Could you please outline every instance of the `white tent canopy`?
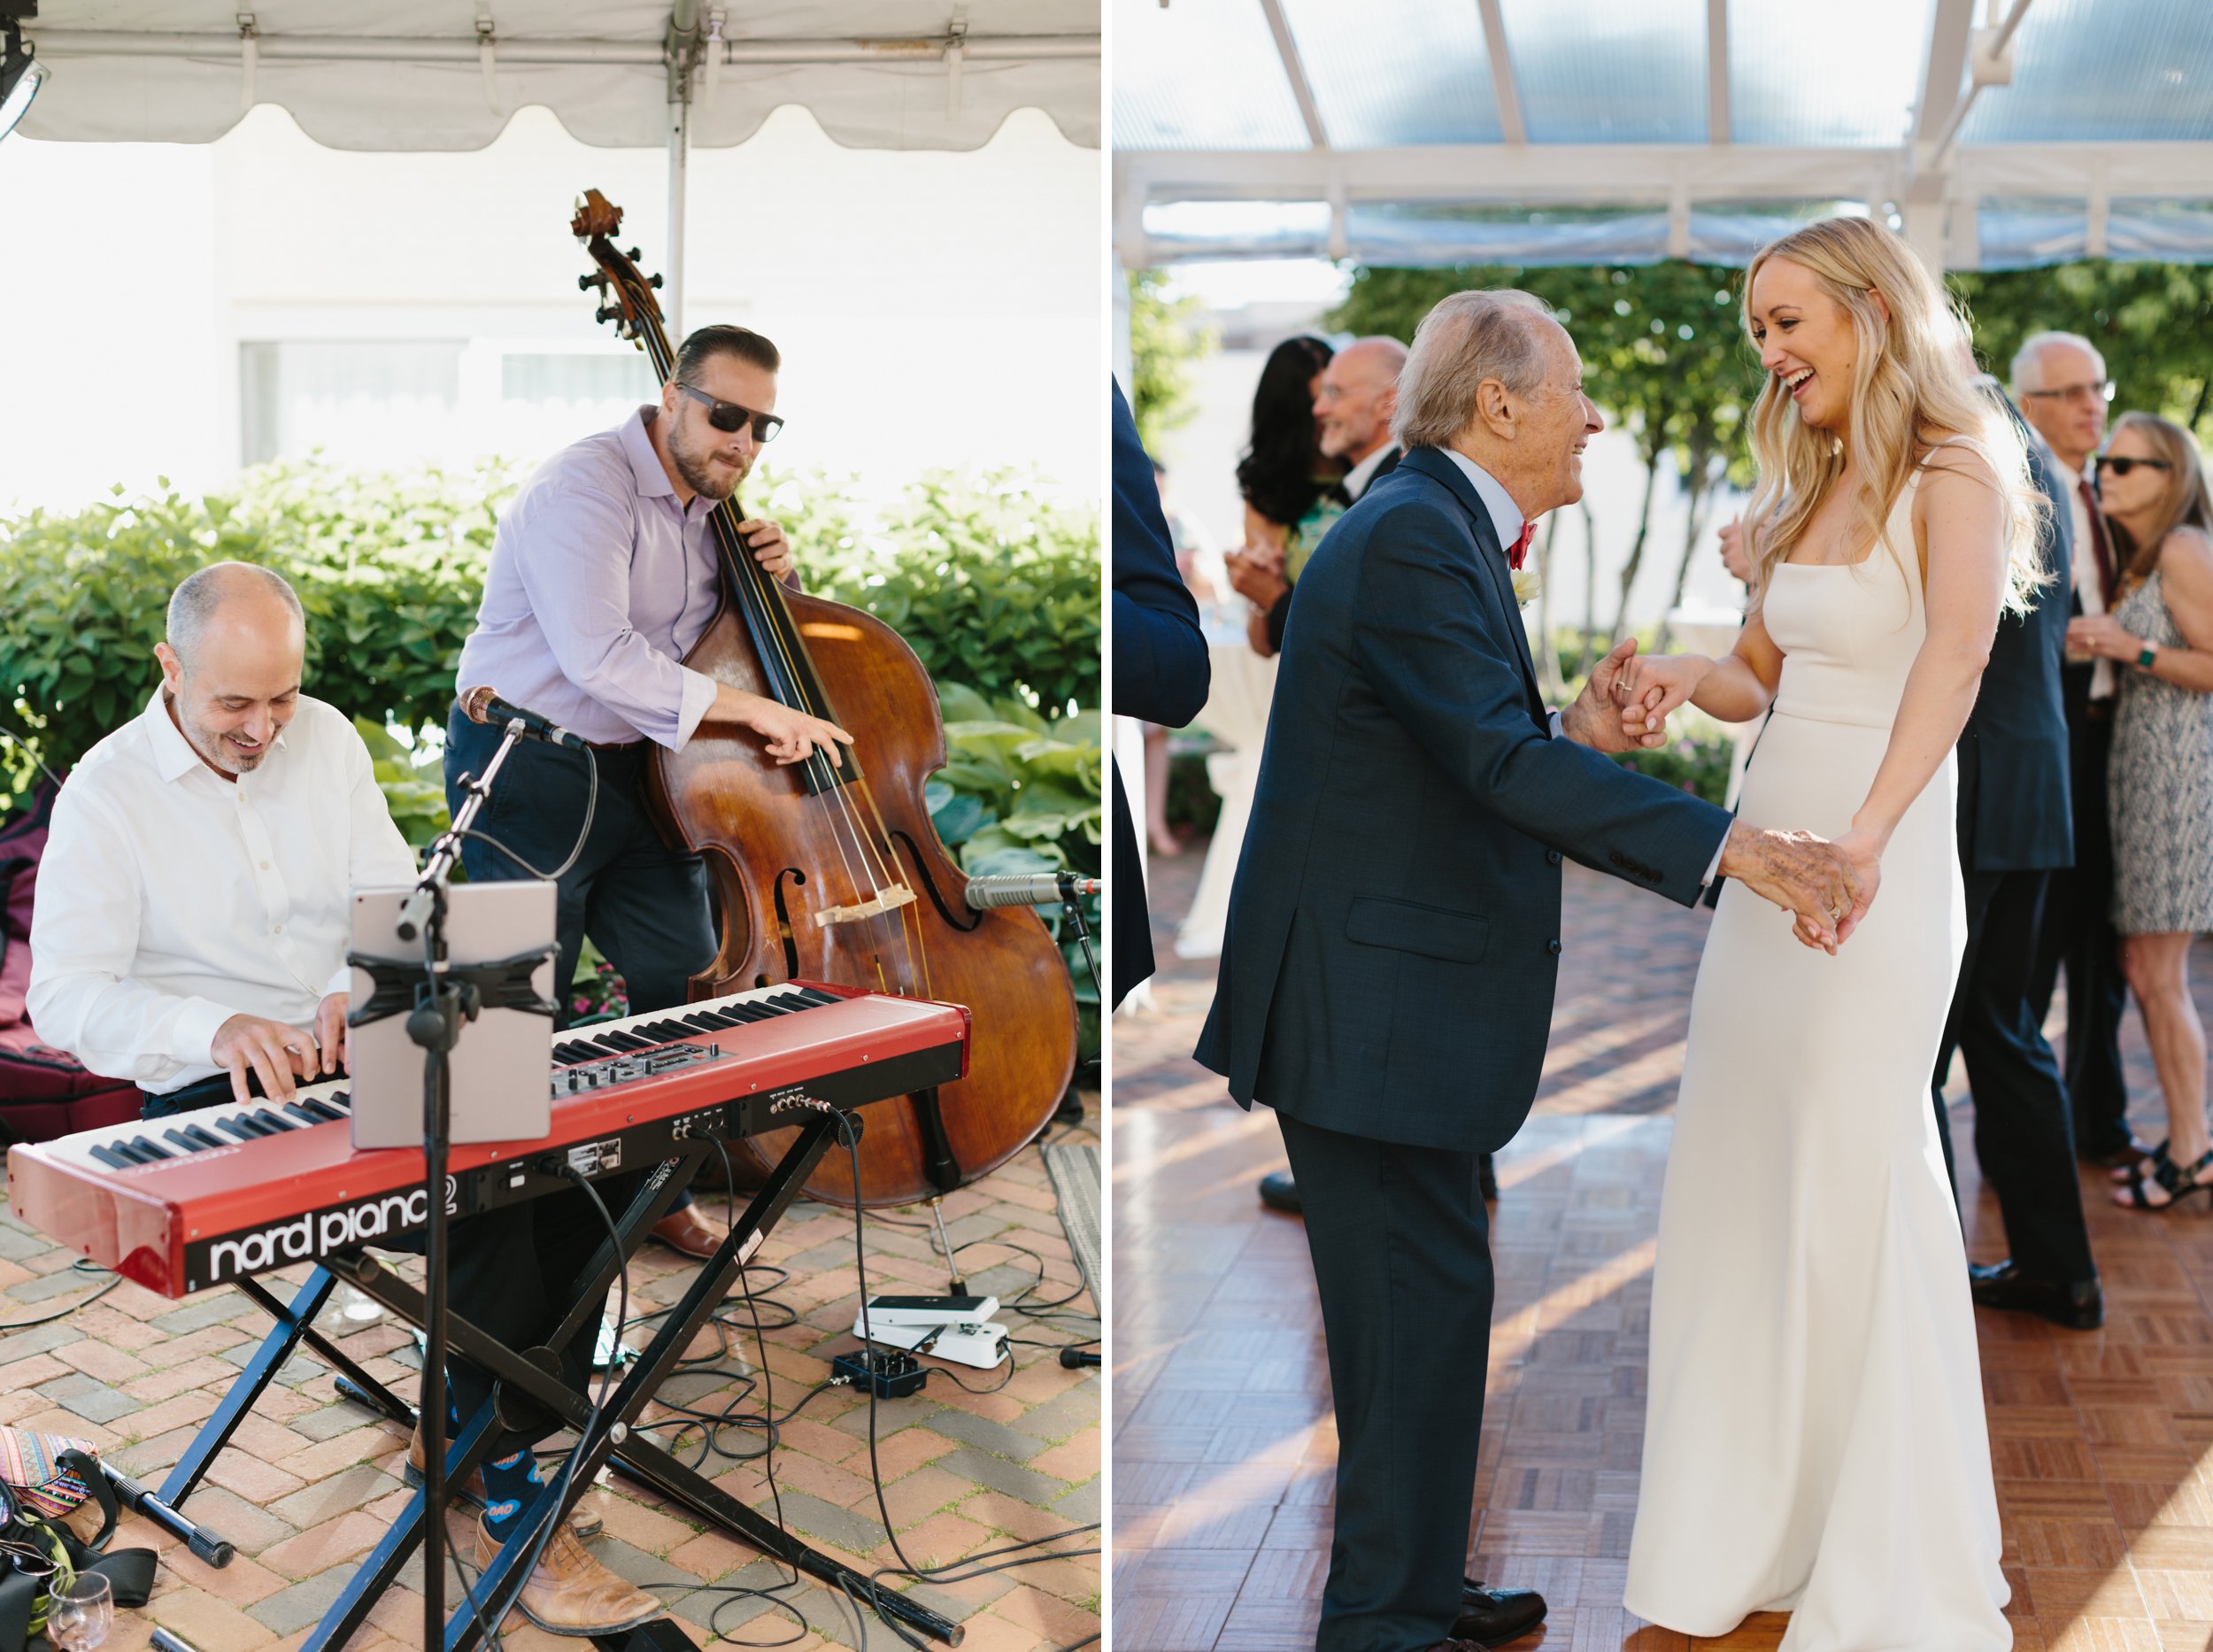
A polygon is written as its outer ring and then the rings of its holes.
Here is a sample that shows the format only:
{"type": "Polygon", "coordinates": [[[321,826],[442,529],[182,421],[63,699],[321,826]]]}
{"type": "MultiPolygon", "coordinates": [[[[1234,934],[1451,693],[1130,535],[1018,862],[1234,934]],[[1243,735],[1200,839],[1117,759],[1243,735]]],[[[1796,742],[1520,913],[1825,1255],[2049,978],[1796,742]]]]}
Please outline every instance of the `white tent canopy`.
{"type": "Polygon", "coordinates": [[[1411,0],[1115,0],[1115,247],[1126,267],[1231,257],[1328,257],[1386,264],[1646,262],[1673,256],[1736,263],[1802,218],[1840,208],[1893,213],[1932,265],[2002,268],[2093,255],[2213,261],[2213,4],[2207,0],[1856,0],[1839,7],[1793,0],[1477,0],[1452,7],[1411,0]]]}
{"type": "Polygon", "coordinates": [[[42,139],[202,143],[220,137],[258,102],[281,104],[309,136],[335,149],[463,151],[490,145],[519,107],[544,104],[580,141],[605,147],[667,147],[668,161],[667,323],[681,337],[689,151],[743,143],[779,105],[804,105],[832,139],[851,148],[975,150],[1018,108],[1039,107],[1073,143],[1099,143],[1101,57],[1096,0],[774,0],[738,7],[701,0],[46,0],[23,29],[49,77],[19,129],[42,139]]]}
{"type": "Polygon", "coordinates": [[[258,101],[281,104],[311,137],[335,149],[474,151],[491,143],[518,107],[543,104],[582,142],[608,147],[659,147],[670,135],[670,108],[689,109],[690,143],[720,147],[744,142],[777,105],[804,104],[832,138],[850,147],[970,150],[985,143],[1014,109],[1040,107],[1072,143],[1097,146],[1100,127],[1100,45],[1096,0],[786,0],[738,5],[647,0],[46,0],[24,32],[51,75],[21,127],[36,138],[204,143],[222,135],[258,101]]]}

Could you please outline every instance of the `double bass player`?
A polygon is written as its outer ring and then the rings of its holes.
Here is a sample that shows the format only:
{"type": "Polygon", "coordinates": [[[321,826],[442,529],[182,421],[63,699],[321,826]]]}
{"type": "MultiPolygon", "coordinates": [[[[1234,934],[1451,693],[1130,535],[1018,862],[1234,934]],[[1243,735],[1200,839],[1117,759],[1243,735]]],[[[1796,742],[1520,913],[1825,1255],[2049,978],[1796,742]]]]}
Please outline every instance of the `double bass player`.
{"type": "MultiPolygon", "coordinates": [[[[835,761],[852,737],[835,724],[690,670],[680,663],[716,614],[721,584],[709,515],[744,479],[781,423],[774,413],[781,358],[770,340],[744,327],[714,324],[687,337],[659,401],[553,455],[530,478],[498,522],[476,628],[461,652],[458,688],[488,687],[591,741],[599,786],[589,839],[558,883],[558,982],[565,1003],[587,934],[624,978],[633,1014],[678,1006],[718,946],[701,857],[669,849],[651,815],[645,790],[654,745],[679,750],[706,724],[736,724],[755,732],[778,763],[805,762],[820,748],[835,761]]],[[[584,823],[591,771],[582,753],[528,743],[511,753],[481,825],[532,866],[552,869],[571,853],[584,823]]],[[[459,807],[459,776],[482,770],[499,738],[497,728],[471,722],[457,706],[449,727],[444,765],[450,801],[459,807]]],[[[684,1195],[652,1234],[689,1256],[709,1257],[724,1236],[684,1195]]],[[[778,523],[749,519],[740,529],[760,567],[777,579],[791,575],[793,554],[778,523]]],[[[472,840],[462,855],[472,881],[527,876],[508,857],[472,840]]]]}

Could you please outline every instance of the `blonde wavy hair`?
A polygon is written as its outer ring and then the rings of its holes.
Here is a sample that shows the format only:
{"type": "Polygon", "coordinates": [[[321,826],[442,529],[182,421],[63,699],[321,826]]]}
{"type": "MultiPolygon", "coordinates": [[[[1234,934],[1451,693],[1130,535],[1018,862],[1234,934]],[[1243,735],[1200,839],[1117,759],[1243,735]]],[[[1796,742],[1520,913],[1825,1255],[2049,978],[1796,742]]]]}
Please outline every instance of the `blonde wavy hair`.
{"type": "Polygon", "coordinates": [[[1990,467],[1966,472],[1995,485],[2001,497],[2009,567],[2004,611],[2025,614],[2047,575],[2041,566],[2037,542],[2048,504],[2032,479],[2024,438],[2005,409],[1977,388],[1960,344],[1967,328],[1939,285],[1901,238],[1870,219],[1838,217],[1810,223],[1761,250],[1747,269],[1741,320],[1750,337],[1753,283],[1769,259],[1783,259],[1804,267],[1848,314],[1857,340],[1846,437],[1806,425],[1775,376],[1768,374],[1747,423],[1759,477],[1745,522],[1755,608],[1763,598],[1770,568],[1788,555],[1844,475],[1847,446],[1860,462],[1855,520],[1905,567],[1906,549],[1888,544],[1884,526],[1920,459],[1927,431],[1955,435],[1990,467]]]}

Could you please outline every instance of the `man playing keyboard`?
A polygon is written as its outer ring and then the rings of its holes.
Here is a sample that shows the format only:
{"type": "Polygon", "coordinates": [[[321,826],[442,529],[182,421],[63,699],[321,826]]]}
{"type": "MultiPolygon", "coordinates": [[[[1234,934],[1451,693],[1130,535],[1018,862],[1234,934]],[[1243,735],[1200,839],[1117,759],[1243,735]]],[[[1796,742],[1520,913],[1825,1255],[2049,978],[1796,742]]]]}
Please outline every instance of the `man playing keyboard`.
{"type": "MultiPolygon", "coordinates": [[[[351,888],[413,883],[414,859],[391,821],[364,743],[343,713],[301,692],[305,621],[297,597],[277,574],[232,561],[192,574],[172,596],[159,657],[164,681],[143,713],[87,753],[57,798],[34,911],[29,1011],[42,1037],[99,1073],[138,1083],[147,1118],[248,1100],[250,1077],[281,1100],[344,1063],[351,888]]],[[[459,1221],[451,1229],[450,1298],[453,1311],[513,1347],[543,1344],[605,1231],[583,1191],[575,1190],[459,1221]]],[[[621,1633],[660,1614],[660,1605],[593,1560],[566,1527],[549,1540],[519,1603],[535,1623],[565,1635],[621,1633]]],[[[531,1437],[516,1432],[499,1442],[484,1474],[476,1559],[488,1562],[538,1480],[531,1437]]],[[[468,1416],[490,1393],[489,1381],[458,1360],[450,1372],[454,1418],[468,1416]]],[[[563,1355],[571,1386],[582,1388],[598,1314],[563,1355]]],[[[618,1208],[628,1192],[601,1184],[618,1208]]]]}

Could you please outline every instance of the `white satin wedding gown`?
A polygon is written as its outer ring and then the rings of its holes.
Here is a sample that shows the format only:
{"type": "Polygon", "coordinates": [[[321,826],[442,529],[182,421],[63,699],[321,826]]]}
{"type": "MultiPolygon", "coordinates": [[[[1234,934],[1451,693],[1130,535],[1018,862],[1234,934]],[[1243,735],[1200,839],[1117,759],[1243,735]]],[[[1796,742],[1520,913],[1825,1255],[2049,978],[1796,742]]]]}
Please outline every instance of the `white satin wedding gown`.
{"type": "MultiPolygon", "coordinates": [[[[1962,1237],[1932,1115],[1931,1076],[1965,942],[1963,893],[1956,851],[1955,761],[1949,756],[1893,834],[1872,910],[1835,958],[1793,939],[1789,915],[1738,884],[1724,886],[1700,968],[1662,1209],[1651,1316],[1649,1401],[1624,1604],[1639,1617],[1693,1636],[1721,1636],[1754,1610],[1792,1612],[1784,1652],[1993,1652],[2013,1645],[1962,1237]]],[[[1908,485],[1871,554],[1857,565],[1779,567],[1765,598],[1765,624],[1785,656],[1772,715],[1749,768],[1739,814],[1749,824],[1843,835],[1880,764],[1925,624],[1908,485]]]]}

